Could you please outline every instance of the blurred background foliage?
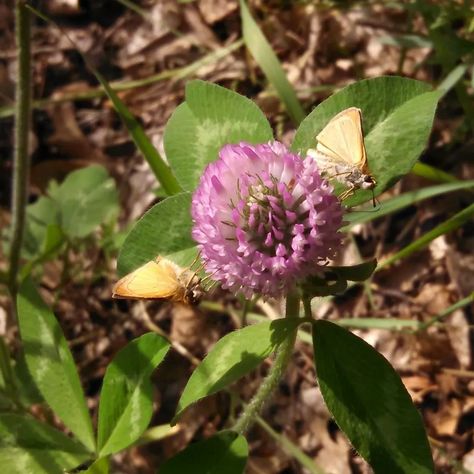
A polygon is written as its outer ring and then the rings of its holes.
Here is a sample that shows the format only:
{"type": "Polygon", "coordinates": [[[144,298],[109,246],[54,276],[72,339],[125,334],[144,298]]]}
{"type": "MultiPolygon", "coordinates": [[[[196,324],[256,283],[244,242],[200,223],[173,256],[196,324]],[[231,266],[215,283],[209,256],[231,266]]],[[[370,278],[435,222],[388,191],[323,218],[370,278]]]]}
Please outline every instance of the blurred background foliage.
{"type": "MultiPolygon", "coordinates": [[[[175,108],[183,101],[186,80],[197,78],[217,83],[253,99],[268,117],[276,137],[289,145],[300,120],[330,94],[357,80],[385,75],[399,75],[424,81],[442,94],[430,140],[413,172],[381,197],[379,208],[353,212],[346,217],[351,231],[340,265],[378,258],[379,267],[368,282],[351,285],[340,296],[313,301],[313,315],[353,328],[384,355],[398,371],[425,421],[438,472],[474,473],[473,409],[474,405],[472,340],[474,275],[472,204],[474,172],[474,8],[470,0],[358,1],[267,1],[202,0],[198,1],[52,0],[35,2],[33,7],[48,17],[33,16],[32,49],[33,124],[29,134],[31,169],[25,238],[22,249],[22,276],[31,273],[40,285],[42,297],[54,311],[74,356],[90,410],[97,416],[99,393],[106,366],[129,340],[151,330],[169,337],[173,349],[153,377],[154,405],[152,427],[133,448],[112,457],[112,472],[149,473],[190,442],[211,435],[233,417],[241,399],[248,400],[261,381],[264,366],[235,386],[236,392],[210,397],[187,412],[176,430],[167,426],[191,370],[221,336],[246,323],[280,315],[278,302],[255,301],[250,304],[217,289],[196,309],[153,302],[146,306],[110,300],[118,252],[131,225],[152,205],[176,190],[176,183],[160,187],[166,168],[163,140],[164,127],[175,108]]],[[[370,471],[331,421],[313,380],[311,337],[302,329],[291,368],[250,438],[249,473],[362,473],[370,471]]],[[[0,131],[0,282],[7,282],[13,136],[13,110],[16,57],[12,0],[0,4],[0,131]]],[[[17,410],[16,399],[26,411],[62,430],[62,426],[42,400],[25,369],[10,301],[3,286],[0,290],[0,331],[13,359],[13,373],[2,371],[1,410],[17,410]]],[[[0,429],[19,423],[4,415],[0,429]]]]}

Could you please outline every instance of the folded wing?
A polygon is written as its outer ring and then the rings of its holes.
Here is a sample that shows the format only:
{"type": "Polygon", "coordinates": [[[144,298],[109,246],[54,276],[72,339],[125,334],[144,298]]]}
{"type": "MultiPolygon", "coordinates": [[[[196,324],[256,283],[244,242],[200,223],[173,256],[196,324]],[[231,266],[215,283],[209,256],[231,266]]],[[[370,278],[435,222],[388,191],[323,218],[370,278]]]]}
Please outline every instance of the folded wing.
{"type": "Polygon", "coordinates": [[[361,169],[365,168],[367,161],[361,122],[361,112],[359,108],[352,107],[344,110],[334,117],[316,137],[318,142],[316,150],[334,160],[361,169]]]}
{"type": "Polygon", "coordinates": [[[175,268],[163,259],[157,259],[149,262],[127,275],[116,283],[113,289],[113,298],[145,298],[150,299],[173,298],[176,294],[181,292],[181,285],[178,279],[175,268]]]}

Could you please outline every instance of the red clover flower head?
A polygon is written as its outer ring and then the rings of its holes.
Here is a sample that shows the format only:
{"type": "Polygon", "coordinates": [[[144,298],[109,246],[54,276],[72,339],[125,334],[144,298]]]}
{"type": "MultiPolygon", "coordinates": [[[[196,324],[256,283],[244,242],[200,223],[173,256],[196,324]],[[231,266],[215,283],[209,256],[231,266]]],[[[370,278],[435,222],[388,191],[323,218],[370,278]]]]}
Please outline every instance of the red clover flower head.
{"type": "Polygon", "coordinates": [[[310,157],[302,158],[298,155],[290,152],[282,143],[275,141],[267,144],[253,145],[243,142],[237,145],[226,145],[220,150],[219,158],[205,169],[192,201],[193,237],[198,244],[206,271],[226,289],[236,292],[241,291],[247,298],[255,294],[277,297],[294,287],[297,281],[311,274],[317,273],[319,265],[334,257],[341,243],[341,235],[338,231],[342,223],[342,208],[329,183],[321,177],[314,159],[310,157]]]}

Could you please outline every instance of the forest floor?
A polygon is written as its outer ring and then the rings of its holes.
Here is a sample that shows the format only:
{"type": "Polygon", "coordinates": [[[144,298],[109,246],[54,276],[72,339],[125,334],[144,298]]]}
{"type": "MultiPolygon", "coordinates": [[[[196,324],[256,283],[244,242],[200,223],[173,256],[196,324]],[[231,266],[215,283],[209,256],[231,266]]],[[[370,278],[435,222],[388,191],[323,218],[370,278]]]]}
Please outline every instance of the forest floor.
{"type": "MultiPolygon", "coordinates": [[[[267,116],[281,142],[289,143],[295,130],[280,101],[246,48],[238,45],[219,58],[195,65],[196,61],[239,40],[242,31],[237,0],[202,0],[198,2],[144,1],[134,10],[119,1],[49,1],[38,6],[61,26],[61,30],[40,20],[34,20],[33,42],[34,98],[47,99],[35,107],[31,144],[33,150],[30,195],[31,202],[44,193],[50,180],[62,180],[69,172],[91,164],[102,164],[115,179],[121,200],[117,234],[121,235],[161,196],[155,178],[78,52],[79,48],[111,83],[126,81],[120,97],[139,120],[159,151],[163,152],[163,128],[176,107],[183,101],[186,81],[195,77],[231,88],[255,101],[267,116]],[[140,88],[128,81],[144,80],[140,88]]],[[[439,473],[474,472],[474,417],[473,304],[459,308],[423,332],[400,327],[373,328],[364,318],[396,318],[403,322],[426,322],[474,291],[474,225],[471,221],[452,233],[438,237],[425,248],[376,274],[367,285],[356,285],[337,298],[324,299],[313,307],[314,317],[330,319],[355,318],[366,323],[354,331],[381,352],[397,370],[424,419],[439,473]]],[[[197,308],[155,302],[144,305],[110,298],[118,246],[106,252],[97,236],[68,251],[67,257],[46,262],[42,267],[41,292],[55,312],[71,346],[92,413],[96,413],[98,396],[106,365],[126,342],[150,329],[164,332],[176,347],[155,374],[155,410],[152,425],[169,423],[181,392],[195,364],[221,336],[242,325],[242,300],[217,289],[197,308]]],[[[335,91],[359,79],[396,74],[437,85],[444,75],[428,40],[426,18],[411,9],[364,2],[346,10],[297,2],[251,2],[255,17],[275,51],[307,112],[335,91]],[[408,33],[419,42],[408,47],[398,40],[408,33]]],[[[329,415],[314,381],[312,346],[300,339],[286,376],[262,415],[277,433],[282,433],[328,473],[346,474],[371,472],[365,462],[358,457],[329,415]]],[[[390,256],[472,202],[472,194],[466,191],[424,200],[382,218],[356,226],[346,244],[343,263],[390,256]]],[[[225,425],[232,410],[229,395],[219,393],[188,409],[175,430],[165,438],[115,455],[113,472],[147,474],[192,441],[212,434],[225,425]]],[[[466,106],[453,88],[440,102],[432,135],[421,160],[461,179],[474,179],[474,136],[466,117],[466,106]]],[[[11,160],[12,146],[12,118],[8,111],[13,99],[15,52],[12,7],[0,4],[0,105],[4,113],[0,121],[0,226],[9,224],[11,160]]],[[[248,474],[308,473],[263,425],[256,425],[249,434],[248,474]]],[[[384,195],[380,200],[435,184],[411,173],[384,195]]],[[[259,386],[268,364],[234,385],[241,397],[247,401],[259,386]]],[[[11,324],[5,327],[10,306],[5,295],[0,294],[0,323],[14,351],[18,350],[17,329],[11,324]]],[[[251,312],[275,319],[281,310],[279,301],[258,302],[251,312]]],[[[39,404],[33,409],[39,417],[47,417],[39,404]]],[[[453,32],[462,31],[463,25],[453,24],[453,32]]]]}

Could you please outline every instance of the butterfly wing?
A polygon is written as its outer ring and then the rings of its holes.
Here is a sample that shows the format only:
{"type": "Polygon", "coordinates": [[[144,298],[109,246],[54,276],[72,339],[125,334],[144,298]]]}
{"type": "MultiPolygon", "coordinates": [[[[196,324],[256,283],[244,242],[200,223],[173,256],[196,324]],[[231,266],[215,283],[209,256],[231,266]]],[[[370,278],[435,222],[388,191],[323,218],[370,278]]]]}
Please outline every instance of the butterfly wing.
{"type": "Polygon", "coordinates": [[[326,175],[331,176],[337,176],[339,173],[341,165],[345,167],[347,165],[338,159],[336,160],[326,154],[319,151],[319,149],[307,149],[306,155],[314,159],[315,160],[320,171],[326,175]]]}
{"type": "Polygon", "coordinates": [[[159,258],[145,264],[124,277],[116,283],[113,289],[113,298],[134,298],[139,299],[143,298],[152,299],[173,299],[182,292],[182,286],[179,281],[175,267],[168,260],[159,258]]]}
{"type": "Polygon", "coordinates": [[[352,107],[344,110],[331,119],[331,120],[317,136],[316,138],[318,142],[316,150],[334,160],[363,170],[366,166],[367,159],[363,136],[360,109],[352,107]]]}

